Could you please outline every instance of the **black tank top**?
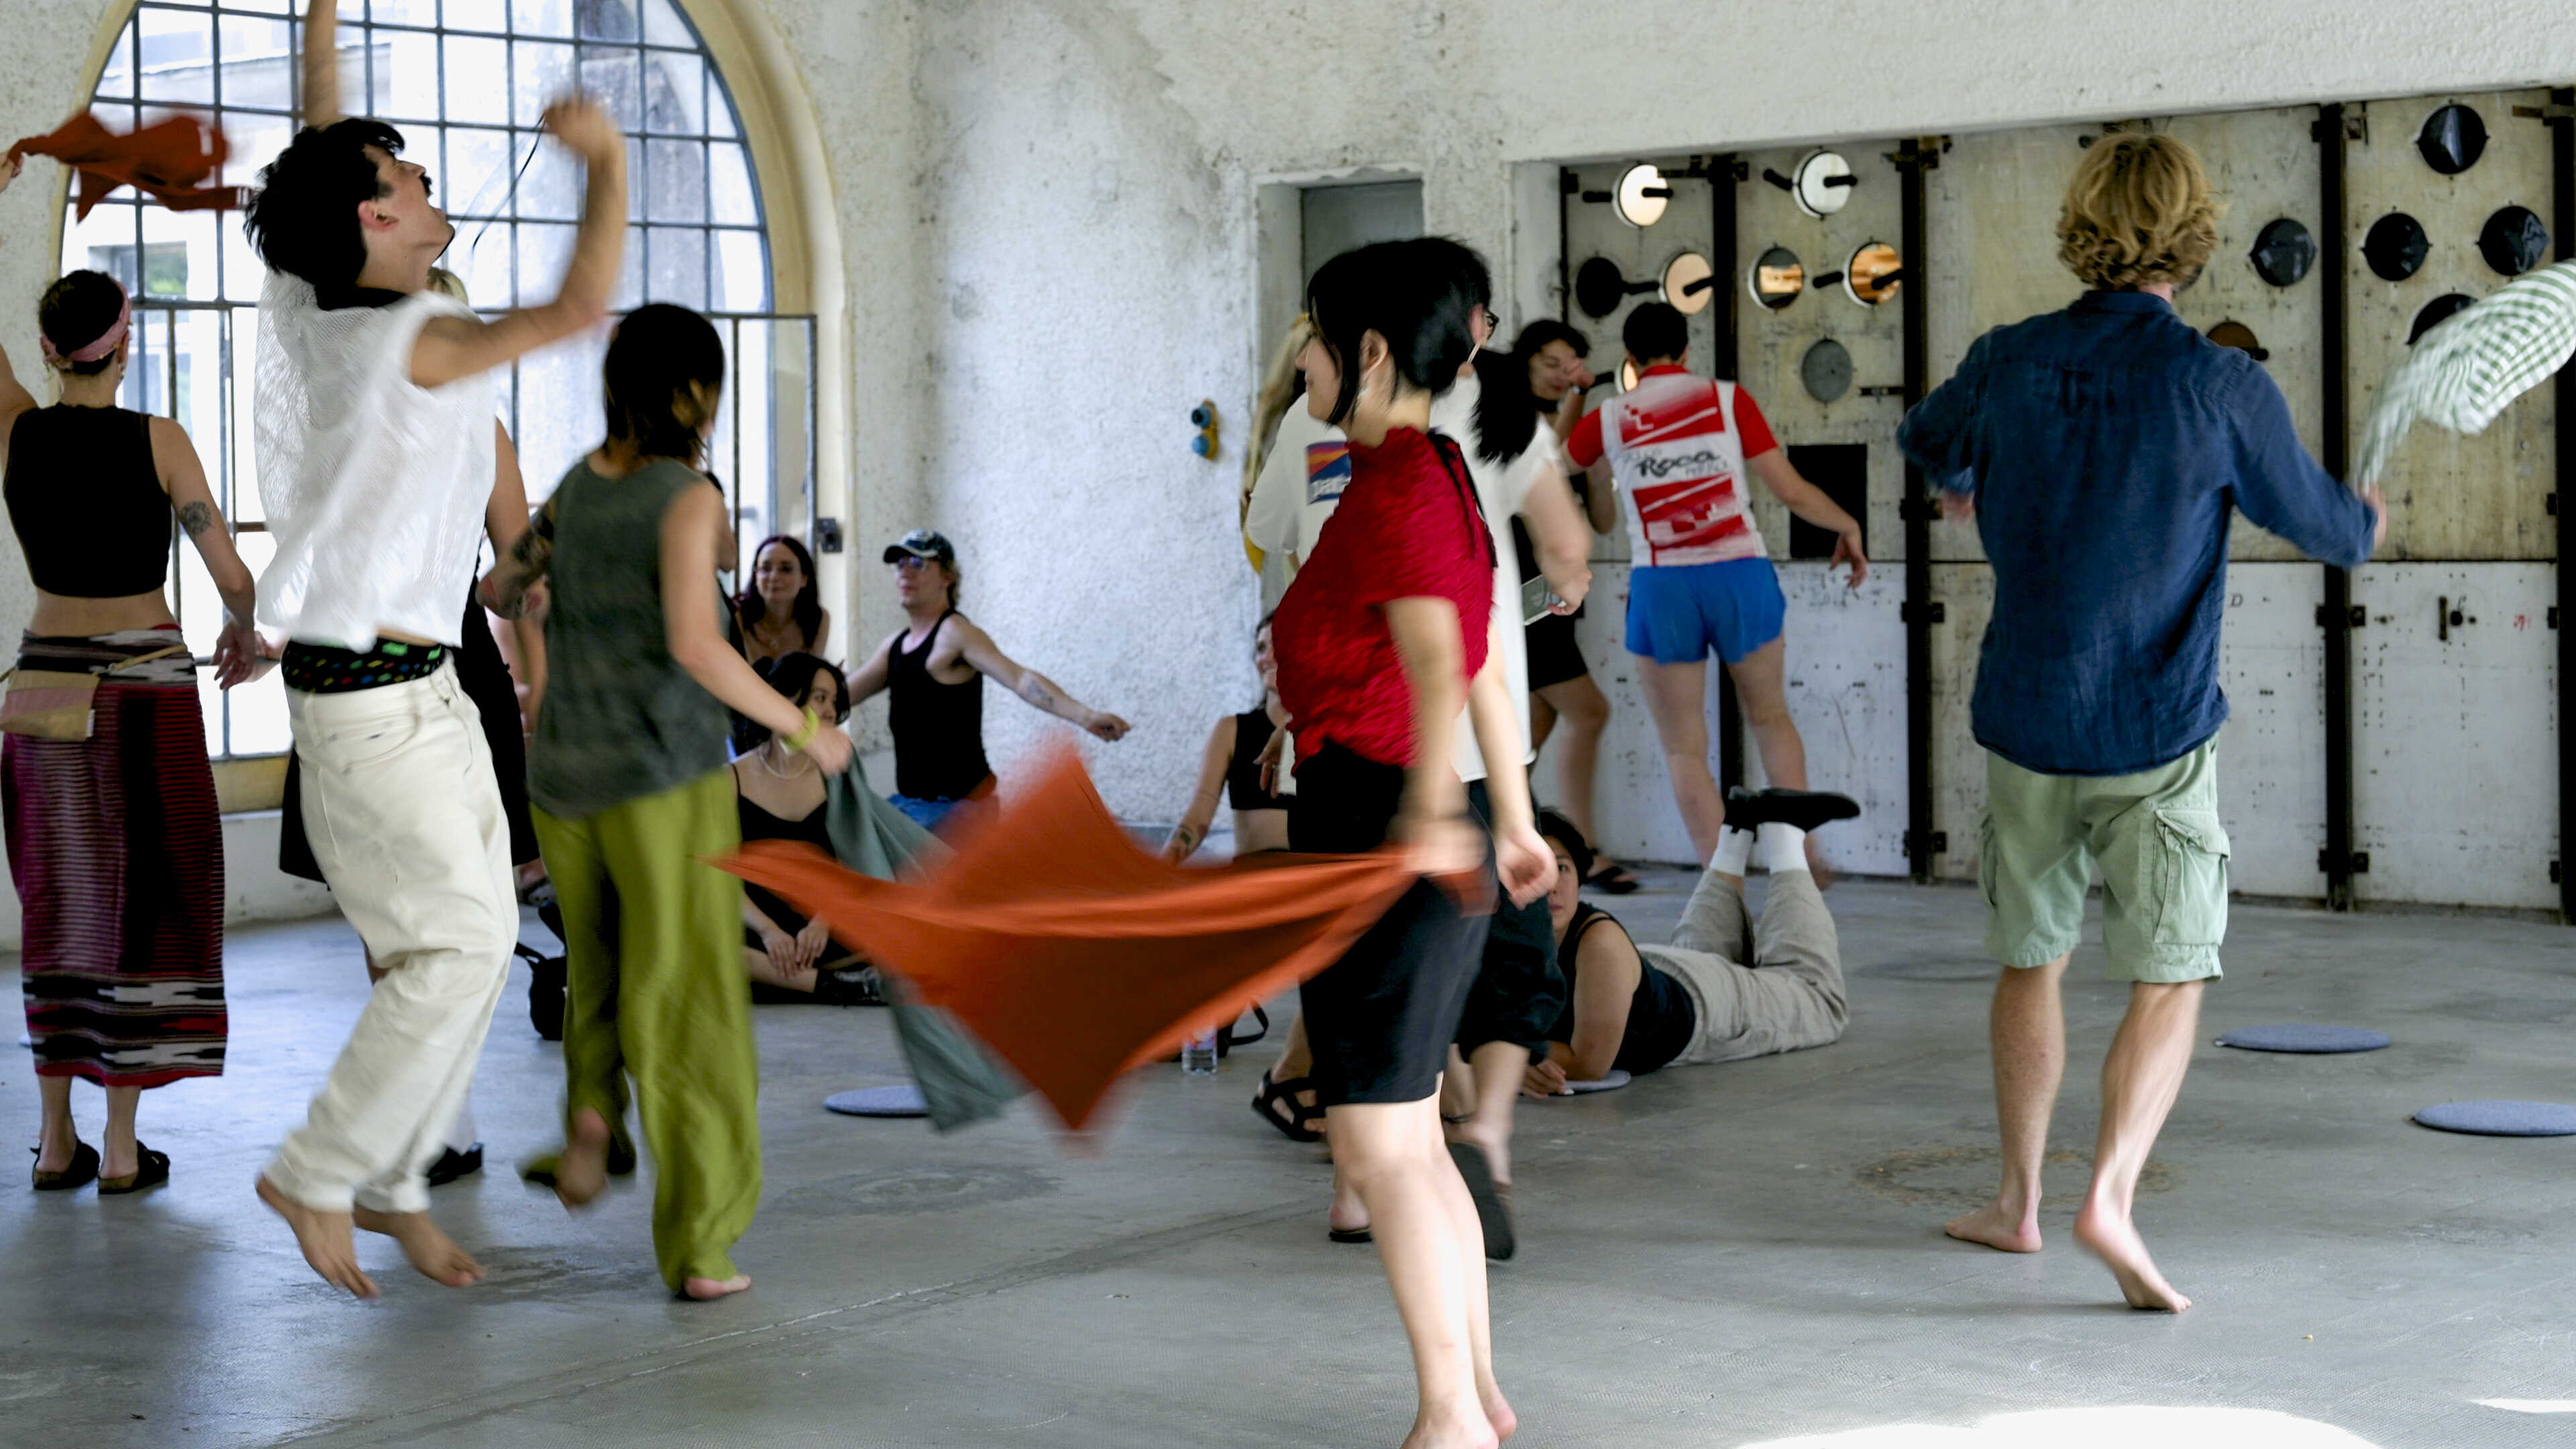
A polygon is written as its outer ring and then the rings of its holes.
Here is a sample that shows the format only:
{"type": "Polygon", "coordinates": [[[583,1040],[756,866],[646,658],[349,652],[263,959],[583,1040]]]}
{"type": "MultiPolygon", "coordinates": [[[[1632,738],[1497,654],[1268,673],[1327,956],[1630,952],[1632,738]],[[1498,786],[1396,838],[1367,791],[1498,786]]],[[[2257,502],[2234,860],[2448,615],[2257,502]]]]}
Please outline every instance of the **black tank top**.
{"type": "Polygon", "coordinates": [[[118,598],[152,592],[165,587],[171,550],[171,503],[160,484],[152,454],[149,417],[126,409],[55,406],[23,412],[11,432],[5,478],[0,487],[34,584],[49,594],[75,598],[118,598]]]}
{"type": "Polygon", "coordinates": [[[951,608],[927,632],[917,650],[906,652],[900,632],[893,640],[888,678],[891,726],[896,750],[896,789],[901,795],[922,800],[965,799],[992,774],[981,741],[984,677],[979,673],[963,683],[945,684],[930,676],[927,659],[947,618],[958,612],[951,608]]]}
{"type": "Polygon", "coordinates": [[[1277,730],[1264,707],[1236,715],[1236,738],[1226,777],[1230,803],[1235,810],[1288,809],[1289,799],[1262,789],[1259,756],[1277,730]]]}
{"type": "MultiPolygon", "coordinates": [[[[1623,1038],[1613,1066],[1636,1075],[1651,1072],[1667,1064],[1689,1047],[1697,1028],[1695,1008],[1682,984],[1641,957],[1641,978],[1632,999],[1623,1038]]],[[[1611,915],[1583,902],[1570,922],[1559,950],[1559,966],[1566,983],[1567,1007],[1549,1036],[1552,1041],[1571,1042],[1574,1029],[1578,948],[1587,930],[1604,921],[1624,931],[1611,915]]]]}
{"type": "MultiPolygon", "coordinates": [[[[828,807],[820,804],[804,819],[791,820],[776,816],[741,793],[740,780],[736,780],[740,839],[746,843],[762,840],[792,840],[814,845],[829,856],[833,850],[827,828],[828,807]]],[[[745,884],[745,895],[767,915],[792,933],[803,926],[808,918],[759,885],[745,884]]],[[[747,768],[762,768],[756,761],[747,768]]]]}

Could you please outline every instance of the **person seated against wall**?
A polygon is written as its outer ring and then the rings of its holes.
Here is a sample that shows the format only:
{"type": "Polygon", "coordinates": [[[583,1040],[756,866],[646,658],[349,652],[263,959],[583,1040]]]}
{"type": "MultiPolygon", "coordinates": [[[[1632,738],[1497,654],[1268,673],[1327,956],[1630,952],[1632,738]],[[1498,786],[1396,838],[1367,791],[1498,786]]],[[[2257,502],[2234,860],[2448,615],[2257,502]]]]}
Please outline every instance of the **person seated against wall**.
{"type": "Polygon", "coordinates": [[[1579,899],[1578,886],[1591,862],[1581,833],[1561,814],[1543,811],[1538,826],[1558,855],[1559,873],[1549,901],[1568,1002],[1545,1053],[1528,1068],[1523,1090],[1538,1097],[1564,1093],[1569,1082],[1598,1081],[1616,1070],[1639,1075],[1670,1065],[1715,1063],[1827,1045],[1841,1038],[1848,1014],[1836,929],[1808,866],[1806,832],[1859,811],[1848,797],[1823,792],[1734,790],[1718,852],[1704,871],[1669,944],[1636,944],[1616,918],[1579,899]],[[1771,878],[1759,920],[1747,914],[1742,877],[1757,843],[1771,878]]]}
{"type": "Polygon", "coordinates": [[[802,540],[783,534],[766,538],[755,551],[752,578],[732,602],[733,643],[755,667],[771,663],[793,652],[826,658],[832,623],[831,612],[820,604],[818,576],[812,555],[802,540]]]}
{"type": "MultiPolygon", "coordinates": [[[[805,1002],[845,1005],[883,1004],[874,969],[833,939],[822,921],[809,919],[760,885],[745,885],[743,900],[745,928],[744,962],[755,1002],[766,1004],[805,1002]]],[[[732,761],[742,841],[794,840],[836,855],[826,812],[833,781],[803,751],[792,750],[773,733],[765,732],[760,746],[732,761]]],[[[810,708],[825,728],[837,728],[847,711],[848,689],[837,667],[811,654],[792,652],[773,661],[765,677],[779,695],[810,708]]]]}
{"type": "Polygon", "coordinates": [[[1187,859],[1205,839],[1221,792],[1231,800],[1234,825],[1233,854],[1237,857],[1288,849],[1288,813],[1293,797],[1276,794],[1265,784],[1264,750],[1286,723],[1286,713],[1278,698],[1270,621],[1265,617],[1255,631],[1255,659],[1264,693],[1255,709],[1219,718],[1204,750],[1201,772],[1189,804],[1164,846],[1163,858],[1176,864],[1187,859]]]}

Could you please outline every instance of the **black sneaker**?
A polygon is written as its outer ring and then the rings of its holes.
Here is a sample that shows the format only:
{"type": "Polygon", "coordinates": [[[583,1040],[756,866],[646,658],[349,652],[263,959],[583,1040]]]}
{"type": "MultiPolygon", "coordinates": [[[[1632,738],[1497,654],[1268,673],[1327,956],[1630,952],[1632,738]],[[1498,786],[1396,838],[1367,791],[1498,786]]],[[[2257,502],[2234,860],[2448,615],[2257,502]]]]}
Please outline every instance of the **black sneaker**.
{"type": "Polygon", "coordinates": [[[478,1142],[462,1154],[450,1147],[429,1167],[426,1176],[428,1185],[432,1187],[444,1186],[466,1176],[481,1172],[484,1164],[484,1145],[478,1142]]]}
{"type": "Polygon", "coordinates": [[[1854,818],[1861,812],[1857,802],[1847,796],[1833,792],[1768,789],[1757,792],[1738,786],[1727,795],[1725,823],[1730,827],[1751,830],[1764,823],[1778,822],[1811,832],[1828,823],[1854,818]]]}

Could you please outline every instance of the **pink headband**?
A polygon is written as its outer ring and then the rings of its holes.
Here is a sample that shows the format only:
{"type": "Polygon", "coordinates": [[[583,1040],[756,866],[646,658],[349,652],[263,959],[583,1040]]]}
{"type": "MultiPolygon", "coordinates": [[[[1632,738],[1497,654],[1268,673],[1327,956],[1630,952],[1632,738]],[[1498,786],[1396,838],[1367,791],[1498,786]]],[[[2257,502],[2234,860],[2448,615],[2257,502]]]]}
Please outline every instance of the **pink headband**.
{"type": "Polygon", "coordinates": [[[59,352],[53,340],[40,331],[40,344],[44,358],[52,364],[83,364],[97,361],[109,355],[124,342],[129,330],[131,310],[130,297],[123,297],[121,291],[121,303],[118,317],[108,330],[96,340],[67,354],[59,352]]]}

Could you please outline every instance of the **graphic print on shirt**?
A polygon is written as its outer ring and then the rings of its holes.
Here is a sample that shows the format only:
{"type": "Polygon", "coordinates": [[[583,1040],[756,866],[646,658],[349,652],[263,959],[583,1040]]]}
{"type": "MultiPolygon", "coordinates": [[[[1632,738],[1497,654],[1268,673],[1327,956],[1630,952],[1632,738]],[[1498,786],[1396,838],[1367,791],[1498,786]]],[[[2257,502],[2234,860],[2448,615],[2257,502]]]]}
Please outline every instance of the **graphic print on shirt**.
{"type": "Polygon", "coordinates": [[[1351,465],[1347,439],[1337,438],[1311,443],[1306,448],[1306,503],[1311,506],[1337,501],[1350,481],[1351,465]]]}
{"type": "Polygon", "coordinates": [[[1764,551],[1750,518],[1743,487],[1743,448],[1736,432],[1729,425],[1719,386],[1689,378],[1680,386],[1641,387],[1620,406],[1614,462],[1629,499],[1640,549],[1654,565],[1688,564],[1752,556],[1764,551]]]}

